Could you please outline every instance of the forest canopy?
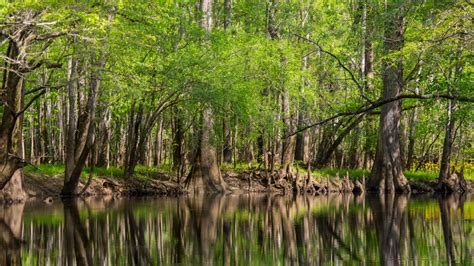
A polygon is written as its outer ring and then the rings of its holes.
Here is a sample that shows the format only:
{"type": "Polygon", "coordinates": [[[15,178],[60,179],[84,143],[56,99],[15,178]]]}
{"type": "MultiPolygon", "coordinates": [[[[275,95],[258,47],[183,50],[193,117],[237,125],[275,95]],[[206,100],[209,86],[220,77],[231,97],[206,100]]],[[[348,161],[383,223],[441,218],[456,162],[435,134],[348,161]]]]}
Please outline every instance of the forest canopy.
{"type": "Polygon", "coordinates": [[[0,105],[0,188],[6,197],[18,189],[15,180],[20,180],[26,165],[64,165],[64,195],[76,194],[84,167],[120,168],[124,178],[134,178],[137,166],[155,167],[172,173],[177,183],[201,182],[205,190],[223,191],[227,188],[220,169],[247,165],[273,173],[267,177],[269,185],[281,179],[292,179],[295,166],[307,169],[326,168],[367,169],[367,189],[410,191],[409,182],[404,174],[408,171],[432,171],[448,189],[462,189],[462,181],[451,179],[455,171],[467,174],[474,172],[473,57],[473,4],[469,1],[400,1],[214,0],[191,1],[135,0],[131,1],[0,1],[1,100],[0,105]]]}

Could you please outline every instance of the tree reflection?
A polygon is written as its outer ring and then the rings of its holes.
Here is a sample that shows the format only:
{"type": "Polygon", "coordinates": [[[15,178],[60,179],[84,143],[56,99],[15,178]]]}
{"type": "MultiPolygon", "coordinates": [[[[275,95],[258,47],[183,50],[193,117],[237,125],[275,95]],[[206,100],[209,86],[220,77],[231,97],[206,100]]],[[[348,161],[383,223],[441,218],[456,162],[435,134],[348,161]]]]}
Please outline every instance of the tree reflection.
{"type": "MultiPolygon", "coordinates": [[[[330,195],[321,197],[287,196],[266,194],[254,195],[212,195],[193,197],[103,201],[68,201],[61,205],[50,205],[47,211],[34,204],[25,207],[24,223],[22,227],[21,206],[14,206],[15,210],[2,209],[0,220],[0,265],[8,265],[21,260],[26,264],[79,265],[240,265],[314,265],[355,263],[370,265],[381,264],[386,265],[415,264],[430,260],[472,264],[473,234],[471,223],[472,209],[463,210],[464,198],[457,196],[436,199],[416,198],[409,199],[406,195],[378,195],[367,197],[355,197],[351,195],[330,195]],[[464,211],[469,212],[464,219],[464,211]]],[[[467,199],[471,205],[472,198],[467,199]]]]}
{"type": "Polygon", "coordinates": [[[92,261],[91,250],[86,230],[84,225],[81,220],[76,200],[63,200],[64,208],[64,247],[66,252],[67,265],[93,265],[92,261]]]}
{"type": "Polygon", "coordinates": [[[0,205],[0,265],[21,265],[21,250],[22,242],[21,238],[22,234],[22,221],[23,215],[24,203],[18,203],[20,204],[8,205],[0,205]]]}
{"type": "Polygon", "coordinates": [[[461,195],[456,193],[453,193],[446,196],[441,196],[439,199],[439,203],[441,215],[442,227],[443,234],[446,251],[446,256],[448,265],[452,265],[456,263],[456,259],[454,247],[453,232],[453,222],[452,220],[455,215],[460,212],[460,210],[464,204],[465,195],[461,195]]]}
{"type": "Polygon", "coordinates": [[[404,194],[387,193],[372,197],[369,198],[369,203],[375,223],[380,255],[380,261],[382,265],[400,265],[401,261],[400,250],[400,241],[403,217],[405,217],[408,200],[408,196],[404,194]]]}

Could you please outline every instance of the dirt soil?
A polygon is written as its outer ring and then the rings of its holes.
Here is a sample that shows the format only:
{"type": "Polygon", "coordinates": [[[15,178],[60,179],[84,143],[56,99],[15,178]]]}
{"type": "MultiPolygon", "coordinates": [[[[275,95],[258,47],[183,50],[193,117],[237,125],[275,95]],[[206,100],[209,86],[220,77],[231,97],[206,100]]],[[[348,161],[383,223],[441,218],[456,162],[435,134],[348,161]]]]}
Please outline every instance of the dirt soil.
{"type": "MultiPolygon", "coordinates": [[[[364,187],[363,180],[358,180],[352,181],[348,177],[342,178],[330,178],[312,177],[310,181],[305,177],[294,177],[292,182],[288,182],[286,178],[282,178],[277,181],[275,177],[259,171],[246,171],[237,173],[233,171],[224,171],[223,174],[224,179],[228,185],[229,193],[263,192],[292,193],[305,193],[314,195],[332,193],[364,193],[364,187]],[[268,178],[272,180],[268,186],[268,178]]],[[[155,178],[126,180],[122,178],[104,177],[99,177],[92,179],[87,189],[82,195],[83,197],[107,195],[111,195],[115,197],[132,196],[146,196],[161,195],[176,196],[192,192],[192,188],[187,188],[182,184],[178,184],[172,177],[162,174],[158,174],[155,178]]],[[[41,176],[33,174],[25,174],[23,182],[24,189],[27,195],[29,200],[38,200],[51,201],[59,197],[63,182],[61,176],[41,176]]],[[[411,182],[412,193],[434,193],[437,187],[437,182],[433,181],[424,181],[422,182],[411,182]]],[[[467,191],[474,191],[474,181],[467,181],[467,191]]],[[[78,191],[82,191],[88,180],[81,180],[78,191]]]]}

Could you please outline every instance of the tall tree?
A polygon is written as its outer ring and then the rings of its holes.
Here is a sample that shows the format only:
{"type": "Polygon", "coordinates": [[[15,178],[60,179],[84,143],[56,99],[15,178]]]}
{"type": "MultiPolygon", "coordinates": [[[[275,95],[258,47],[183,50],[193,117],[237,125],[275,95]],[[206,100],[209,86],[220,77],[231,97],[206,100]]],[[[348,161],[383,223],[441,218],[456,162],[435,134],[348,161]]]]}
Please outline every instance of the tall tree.
{"type": "Polygon", "coordinates": [[[21,168],[25,166],[27,162],[23,159],[22,136],[23,123],[19,123],[26,109],[36,100],[46,92],[47,84],[28,92],[36,94],[25,105],[25,76],[41,67],[54,68],[58,66],[42,57],[54,40],[64,33],[57,31],[43,31],[42,25],[49,22],[41,21],[44,11],[38,11],[30,9],[25,9],[8,15],[1,21],[0,36],[0,41],[9,43],[4,59],[3,78],[0,91],[2,116],[0,124],[0,201],[5,200],[23,200],[25,196],[22,187],[22,175],[21,168]],[[36,46],[43,47],[38,51],[32,50],[36,46]]]}
{"type": "MultiPolygon", "coordinates": [[[[450,165],[451,167],[451,158],[455,136],[456,114],[457,104],[455,100],[448,100],[447,107],[447,119],[441,159],[439,177],[439,181],[442,186],[450,191],[464,191],[465,187],[461,179],[460,181],[461,176],[454,175],[456,180],[450,180],[451,174],[450,165]]],[[[465,33],[461,30],[460,30],[457,51],[454,56],[454,67],[449,68],[449,73],[447,74],[448,94],[457,95],[459,94],[460,77],[463,70],[462,56],[463,54],[463,46],[465,43],[465,33]]],[[[462,19],[458,26],[461,29],[462,19]]]]}
{"type": "MultiPolygon", "coordinates": [[[[223,120],[223,152],[222,150],[223,156],[223,162],[227,163],[231,163],[232,161],[232,138],[231,125],[229,121],[230,119],[228,115],[226,115],[223,120]]],[[[224,0],[224,29],[227,30],[231,23],[232,11],[232,0],[224,0]]]]}
{"type": "MultiPolygon", "coordinates": [[[[67,137],[66,156],[66,167],[64,179],[64,185],[61,194],[67,196],[72,196],[78,193],[76,191],[83,168],[94,144],[94,136],[96,117],[97,98],[99,93],[100,83],[100,76],[94,71],[91,75],[91,79],[87,90],[83,85],[85,81],[82,73],[84,66],[79,62],[71,58],[70,63],[68,94],[69,94],[69,124],[67,137]],[[77,84],[73,79],[75,75],[79,75],[77,84]]],[[[103,69],[105,65],[105,56],[103,51],[100,51],[98,59],[93,57],[94,68],[103,69]]]]}
{"type": "MultiPolygon", "coordinates": [[[[391,191],[410,191],[408,181],[403,173],[400,144],[400,130],[401,100],[397,100],[386,104],[382,106],[380,117],[379,136],[375,161],[366,187],[370,190],[391,191]]],[[[386,5],[384,21],[384,57],[382,65],[383,85],[382,99],[388,99],[399,96],[402,92],[403,86],[403,63],[400,52],[404,44],[404,16],[405,10],[404,5],[394,1],[389,1],[386,5]]]]}
{"type": "MultiPolygon", "coordinates": [[[[214,115],[211,107],[205,106],[202,111],[201,118],[202,121],[199,134],[197,148],[191,170],[186,181],[188,186],[192,185],[195,190],[207,192],[222,192],[226,190],[227,185],[223,179],[218,165],[217,154],[217,149],[213,140],[214,132],[214,115]]],[[[205,30],[207,34],[210,34],[212,29],[212,10],[213,0],[202,0],[200,4],[200,9],[202,13],[201,23],[201,27],[205,30]]]]}

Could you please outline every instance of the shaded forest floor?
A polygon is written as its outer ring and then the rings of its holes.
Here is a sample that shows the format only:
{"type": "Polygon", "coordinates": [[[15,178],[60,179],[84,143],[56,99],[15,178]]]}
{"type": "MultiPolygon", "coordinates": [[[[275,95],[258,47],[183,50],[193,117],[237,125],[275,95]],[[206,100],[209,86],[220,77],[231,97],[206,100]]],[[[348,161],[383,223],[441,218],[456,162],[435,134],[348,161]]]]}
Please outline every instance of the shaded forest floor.
{"type": "MultiPolygon", "coordinates": [[[[312,172],[311,182],[307,182],[307,171],[298,169],[298,182],[289,182],[283,179],[277,182],[272,181],[268,186],[268,175],[264,171],[254,170],[247,170],[252,166],[233,168],[224,165],[222,172],[230,193],[253,192],[263,192],[292,193],[296,188],[301,192],[305,191],[312,194],[319,194],[349,192],[360,193],[363,188],[363,182],[369,171],[358,169],[336,169],[330,168],[318,169],[312,172]]],[[[170,174],[170,169],[163,168],[159,169],[140,166],[137,169],[135,177],[131,179],[124,179],[121,170],[117,168],[94,168],[91,175],[89,170],[85,168],[79,187],[79,191],[83,190],[84,186],[88,186],[82,196],[110,195],[117,196],[137,196],[166,195],[175,196],[192,191],[192,187],[187,189],[183,184],[178,184],[175,175],[170,174]]],[[[31,166],[25,167],[24,188],[29,198],[49,201],[58,198],[63,184],[64,167],[60,165],[41,165],[36,167],[31,166]]],[[[414,193],[434,192],[431,190],[436,187],[437,174],[433,172],[409,172],[405,174],[410,180],[414,193]]],[[[468,171],[465,175],[469,192],[474,190],[474,177],[472,171],[468,171]]]]}

